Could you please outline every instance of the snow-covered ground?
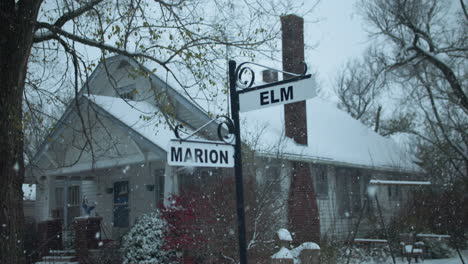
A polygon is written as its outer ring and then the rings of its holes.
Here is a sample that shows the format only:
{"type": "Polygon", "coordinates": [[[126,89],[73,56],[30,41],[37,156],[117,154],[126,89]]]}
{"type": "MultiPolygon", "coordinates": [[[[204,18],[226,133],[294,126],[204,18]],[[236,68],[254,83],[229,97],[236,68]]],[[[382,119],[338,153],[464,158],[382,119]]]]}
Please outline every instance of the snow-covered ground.
{"type": "MultiPolygon", "coordinates": [[[[452,258],[442,259],[427,259],[422,262],[420,260],[419,263],[426,264],[461,264],[462,262],[457,254],[455,254],[452,258]]],[[[468,250],[465,250],[461,252],[465,263],[468,263],[468,250]]],[[[405,264],[409,262],[407,260],[403,261],[400,256],[396,260],[396,264],[405,264]]],[[[360,264],[376,264],[378,263],[372,262],[364,262],[360,264]]],[[[388,259],[387,263],[392,263],[392,261],[388,259]]],[[[414,259],[412,259],[411,263],[415,263],[414,259]]]]}
{"type": "MultiPolygon", "coordinates": [[[[462,262],[457,254],[455,254],[452,258],[446,259],[428,259],[423,261],[425,262],[420,262],[418,263],[429,264],[461,264],[462,262]]],[[[464,250],[466,251],[462,251],[462,255],[465,262],[466,264],[468,260],[468,250],[464,250]]],[[[401,258],[400,257],[397,261],[397,264],[401,264],[408,263],[406,260],[406,262],[401,260],[401,258]]],[[[413,258],[411,263],[415,263],[413,258]]]]}

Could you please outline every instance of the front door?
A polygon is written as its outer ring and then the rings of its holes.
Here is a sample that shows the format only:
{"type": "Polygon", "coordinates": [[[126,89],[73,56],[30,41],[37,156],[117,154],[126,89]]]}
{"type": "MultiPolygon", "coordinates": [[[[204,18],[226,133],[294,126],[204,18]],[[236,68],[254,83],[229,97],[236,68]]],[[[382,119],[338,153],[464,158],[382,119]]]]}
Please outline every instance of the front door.
{"type": "Polygon", "coordinates": [[[55,188],[54,193],[55,203],[52,209],[52,217],[64,220],[63,225],[67,226],[72,223],[74,218],[80,216],[80,187],[79,183],[58,182],[55,188]]]}
{"type": "Polygon", "coordinates": [[[129,181],[120,181],[114,183],[114,198],[113,219],[114,227],[125,228],[129,227],[129,181]]]}
{"type": "Polygon", "coordinates": [[[69,185],[67,189],[67,222],[66,224],[68,225],[72,223],[74,218],[79,216],[81,215],[80,198],[80,186],[78,185],[69,185]]]}

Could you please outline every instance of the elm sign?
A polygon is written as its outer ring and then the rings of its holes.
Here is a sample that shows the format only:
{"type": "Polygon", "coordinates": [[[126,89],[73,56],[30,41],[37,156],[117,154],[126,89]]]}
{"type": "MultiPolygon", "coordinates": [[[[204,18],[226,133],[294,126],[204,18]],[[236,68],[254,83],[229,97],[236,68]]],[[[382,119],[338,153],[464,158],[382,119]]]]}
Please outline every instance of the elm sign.
{"type": "Polygon", "coordinates": [[[271,106],[296,102],[312,98],[316,96],[316,90],[310,74],[299,78],[290,79],[243,90],[238,92],[239,96],[240,112],[244,112],[264,108],[271,106]]]}

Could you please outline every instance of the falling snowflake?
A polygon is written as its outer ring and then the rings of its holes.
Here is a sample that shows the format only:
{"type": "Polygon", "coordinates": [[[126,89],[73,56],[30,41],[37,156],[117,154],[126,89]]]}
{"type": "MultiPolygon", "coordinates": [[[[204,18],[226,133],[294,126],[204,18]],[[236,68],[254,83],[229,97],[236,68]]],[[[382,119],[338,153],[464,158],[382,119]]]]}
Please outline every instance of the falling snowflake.
{"type": "Polygon", "coordinates": [[[368,186],[367,191],[370,197],[374,197],[375,196],[377,191],[377,187],[375,186],[368,186]]]}
{"type": "Polygon", "coordinates": [[[15,162],[14,167],[13,165],[13,170],[16,172],[20,171],[19,170],[19,166],[18,162],[15,162]]]}

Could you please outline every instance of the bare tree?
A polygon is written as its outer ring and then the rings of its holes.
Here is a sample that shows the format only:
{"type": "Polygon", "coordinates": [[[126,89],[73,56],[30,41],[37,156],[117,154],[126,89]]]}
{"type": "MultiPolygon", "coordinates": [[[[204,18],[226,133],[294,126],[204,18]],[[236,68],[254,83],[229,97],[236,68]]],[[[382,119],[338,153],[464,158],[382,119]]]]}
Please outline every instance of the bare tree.
{"type": "MultiPolygon", "coordinates": [[[[0,236],[0,263],[23,263],[22,236],[22,196],[21,186],[24,176],[24,97],[36,93],[51,102],[67,101],[55,93],[69,87],[71,92],[65,96],[78,95],[79,89],[95,66],[86,59],[87,48],[99,51],[103,60],[108,54],[124,55],[166,70],[186,89],[188,96],[211,99],[213,91],[206,88],[217,85],[220,76],[224,77],[223,66],[225,58],[239,55],[248,56],[257,53],[268,53],[273,47],[270,42],[276,38],[279,31],[278,19],[270,19],[286,10],[290,12],[296,9],[279,1],[272,1],[267,4],[248,0],[237,2],[222,0],[203,1],[195,0],[162,1],[126,0],[119,1],[97,0],[82,1],[74,0],[5,0],[0,2],[0,83],[0,128],[3,134],[0,141],[0,236]]],[[[28,106],[34,106],[38,101],[30,100],[28,106]]],[[[27,118],[36,117],[36,113],[30,113],[27,118]]]]}
{"type": "Polygon", "coordinates": [[[365,54],[362,60],[353,60],[349,61],[337,77],[335,83],[335,91],[338,96],[340,101],[338,106],[350,114],[354,118],[360,121],[370,127],[373,127],[375,131],[379,131],[380,115],[382,107],[379,103],[379,97],[386,85],[385,77],[383,72],[384,70],[379,63],[372,55],[372,49],[369,49],[365,54]]]}
{"type": "Polygon", "coordinates": [[[353,59],[348,62],[335,79],[335,92],[339,99],[338,107],[348,113],[353,117],[380,134],[386,136],[401,132],[406,132],[411,129],[412,115],[395,110],[389,107],[386,96],[388,94],[389,86],[392,82],[391,76],[387,76],[386,65],[381,62],[381,53],[374,47],[370,47],[365,52],[362,59],[353,59]],[[384,116],[384,110],[392,113],[384,116]]]}
{"type": "MultiPolygon", "coordinates": [[[[467,35],[468,15],[463,0],[458,3],[449,1],[423,0],[408,1],[404,0],[395,0],[387,1],[383,0],[369,1],[361,0],[359,6],[363,16],[369,26],[371,38],[381,47],[378,58],[385,67],[386,72],[393,75],[394,85],[402,88],[404,98],[402,102],[411,107],[413,116],[413,127],[407,131],[416,136],[419,141],[419,147],[423,143],[426,150],[421,149],[421,156],[430,148],[442,157],[458,176],[467,179],[468,156],[466,139],[467,135],[467,121],[468,107],[466,68],[466,60],[468,56],[467,35]]],[[[426,160],[427,164],[435,163],[426,160]]]]}

